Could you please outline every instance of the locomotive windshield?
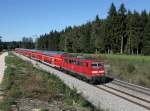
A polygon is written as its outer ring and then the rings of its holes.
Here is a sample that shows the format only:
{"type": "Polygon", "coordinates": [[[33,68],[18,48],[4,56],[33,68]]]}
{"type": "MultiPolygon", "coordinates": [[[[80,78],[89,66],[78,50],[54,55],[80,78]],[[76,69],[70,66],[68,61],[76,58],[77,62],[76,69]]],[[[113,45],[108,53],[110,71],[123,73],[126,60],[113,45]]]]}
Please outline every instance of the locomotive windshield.
{"type": "Polygon", "coordinates": [[[103,65],[100,63],[92,63],[91,66],[93,68],[97,68],[97,69],[101,67],[103,65]]]}

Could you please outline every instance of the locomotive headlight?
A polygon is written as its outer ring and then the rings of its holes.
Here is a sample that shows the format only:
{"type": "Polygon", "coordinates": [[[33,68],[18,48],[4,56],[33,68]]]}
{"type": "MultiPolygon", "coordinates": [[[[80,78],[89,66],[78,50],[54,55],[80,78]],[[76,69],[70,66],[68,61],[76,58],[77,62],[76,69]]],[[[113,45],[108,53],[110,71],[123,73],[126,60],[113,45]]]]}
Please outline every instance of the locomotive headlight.
{"type": "Polygon", "coordinates": [[[92,71],[93,74],[98,73],[104,73],[104,70],[100,70],[102,71],[92,71]]]}
{"type": "Polygon", "coordinates": [[[98,71],[92,71],[92,73],[98,73],[98,71]]]}
{"type": "Polygon", "coordinates": [[[100,71],[97,72],[101,73],[104,73],[104,70],[100,71]]]}

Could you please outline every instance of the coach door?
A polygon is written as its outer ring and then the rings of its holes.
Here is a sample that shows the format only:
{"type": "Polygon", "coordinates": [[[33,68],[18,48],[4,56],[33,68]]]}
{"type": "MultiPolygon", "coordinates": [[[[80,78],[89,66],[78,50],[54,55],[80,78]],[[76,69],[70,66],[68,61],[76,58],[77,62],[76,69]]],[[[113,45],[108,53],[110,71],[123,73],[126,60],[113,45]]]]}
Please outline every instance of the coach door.
{"type": "Polygon", "coordinates": [[[89,67],[88,63],[85,62],[83,68],[84,66],[84,73],[87,75],[89,72],[89,67]]]}
{"type": "Polygon", "coordinates": [[[52,58],[52,60],[51,64],[53,64],[54,66],[55,62],[55,58],[52,58]]]}

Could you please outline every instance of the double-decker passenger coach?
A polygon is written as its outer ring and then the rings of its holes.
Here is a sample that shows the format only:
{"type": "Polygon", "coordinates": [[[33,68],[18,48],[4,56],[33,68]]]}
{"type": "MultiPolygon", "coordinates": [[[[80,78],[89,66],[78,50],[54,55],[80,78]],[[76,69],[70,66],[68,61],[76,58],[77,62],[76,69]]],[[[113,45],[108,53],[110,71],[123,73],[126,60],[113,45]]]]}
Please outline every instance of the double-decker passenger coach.
{"type": "Polygon", "coordinates": [[[38,50],[28,49],[16,48],[15,51],[20,54],[31,58],[35,60],[40,61],[48,65],[53,67],[57,67],[57,68],[72,72],[75,75],[80,76],[89,80],[95,80],[103,78],[105,73],[104,67],[104,63],[101,61],[99,61],[87,58],[83,56],[72,56],[69,54],[65,52],[57,51],[46,51],[38,50]]]}

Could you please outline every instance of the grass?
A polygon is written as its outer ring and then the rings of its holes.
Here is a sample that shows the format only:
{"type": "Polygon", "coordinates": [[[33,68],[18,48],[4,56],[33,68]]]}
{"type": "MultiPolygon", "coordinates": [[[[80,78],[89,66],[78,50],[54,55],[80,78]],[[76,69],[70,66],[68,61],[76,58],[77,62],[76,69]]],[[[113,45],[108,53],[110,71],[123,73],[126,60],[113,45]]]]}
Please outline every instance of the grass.
{"type": "Polygon", "coordinates": [[[43,101],[50,102],[54,100],[57,101],[61,101],[66,105],[80,107],[84,108],[87,111],[98,111],[90,105],[88,102],[84,100],[80,94],[78,94],[76,90],[72,90],[63,83],[59,78],[52,74],[39,70],[35,68],[29,63],[25,62],[18,58],[13,55],[10,56],[7,56],[5,60],[6,62],[7,68],[5,71],[4,79],[2,83],[2,87],[6,96],[4,98],[3,102],[0,103],[0,109],[1,109],[5,111],[11,111],[11,106],[17,104],[17,100],[21,99],[22,98],[27,98],[38,99],[43,101]]]}
{"type": "Polygon", "coordinates": [[[103,54],[82,54],[80,55],[85,55],[90,56],[97,59],[98,60],[100,60],[104,61],[105,65],[107,66],[106,69],[107,75],[112,76],[119,79],[133,83],[139,85],[143,86],[148,87],[150,88],[150,56],[143,56],[127,55],[103,54]]]}
{"type": "Polygon", "coordinates": [[[119,60],[125,60],[133,62],[142,63],[146,63],[150,62],[150,56],[142,56],[138,55],[140,56],[130,55],[122,55],[108,54],[99,54],[98,56],[106,59],[119,60]]]}
{"type": "Polygon", "coordinates": [[[104,58],[104,59],[108,65],[109,64],[110,64],[110,68],[108,68],[108,75],[111,75],[123,80],[136,84],[141,85],[147,87],[149,87],[150,89],[150,57],[148,56],[141,56],[125,55],[99,55],[98,58],[104,58]]]}

